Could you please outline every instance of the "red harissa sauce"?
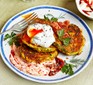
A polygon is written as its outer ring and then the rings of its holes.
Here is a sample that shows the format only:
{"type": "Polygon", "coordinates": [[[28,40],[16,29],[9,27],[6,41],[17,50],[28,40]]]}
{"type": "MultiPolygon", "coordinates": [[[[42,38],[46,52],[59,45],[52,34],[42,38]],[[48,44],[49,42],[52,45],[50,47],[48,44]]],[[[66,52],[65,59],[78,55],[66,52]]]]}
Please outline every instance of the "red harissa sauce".
{"type": "Polygon", "coordinates": [[[12,56],[16,55],[15,54],[13,50],[11,50],[11,51],[12,56]]]}
{"type": "Polygon", "coordinates": [[[91,2],[90,4],[88,0],[81,0],[80,0],[79,4],[82,4],[82,1],[83,1],[88,5],[86,6],[90,8],[90,11],[85,10],[81,10],[86,14],[89,15],[88,11],[89,12],[92,12],[93,11],[92,4],[93,6],[93,1],[91,0],[91,2]]]}
{"type": "Polygon", "coordinates": [[[64,61],[62,59],[58,58],[56,58],[56,63],[55,70],[54,71],[50,71],[49,76],[53,76],[54,75],[61,70],[61,69],[64,65],[64,61]]]}

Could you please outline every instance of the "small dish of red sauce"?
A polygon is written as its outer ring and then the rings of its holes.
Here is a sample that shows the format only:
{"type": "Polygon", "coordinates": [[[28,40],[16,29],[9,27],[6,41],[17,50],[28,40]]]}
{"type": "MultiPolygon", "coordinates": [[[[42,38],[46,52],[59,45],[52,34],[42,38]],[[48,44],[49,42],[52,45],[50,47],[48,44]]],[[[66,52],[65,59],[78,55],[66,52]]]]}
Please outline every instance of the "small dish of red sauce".
{"type": "Polygon", "coordinates": [[[76,2],[77,7],[80,12],[85,16],[91,19],[93,19],[93,0],[75,0],[76,2]]]}

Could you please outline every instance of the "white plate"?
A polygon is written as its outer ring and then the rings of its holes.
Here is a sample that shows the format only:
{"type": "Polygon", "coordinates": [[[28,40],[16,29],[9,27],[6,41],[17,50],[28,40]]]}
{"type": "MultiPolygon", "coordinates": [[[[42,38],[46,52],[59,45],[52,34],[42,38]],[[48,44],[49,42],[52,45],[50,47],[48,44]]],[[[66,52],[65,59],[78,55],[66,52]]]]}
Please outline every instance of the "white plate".
{"type": "MultiPolygon", "coordinates": [[[[75,24],[79,26],[82,29],[84,37],[85,37],[86,41],[85,45],[83,49],[83,52],[79,55],[75,57],[77,57],[81,59],[83,59],[86,61],[81,65],[79,66],[75,69],[74,70],[75,74],[74,72],[74,75],[70,76],[66,75],[61,72],[60,71],[57,75],[50,77],[45,77],[35,76],[29,75],[25,73],[24,73],[19,70],[14,66],[13,66],[9,60],[10,50],[10,48],[6,41],[3,41],[4,37],[4,35],[0,36],[0,46],[1,54],[2,58],[7,66],[13,71],[22,77],[26,79],[38,82],[45,83],[53,83],[63,81],[71,78],[75,76],[80,73],[80,72],[84,70],[84,69],[89,63],[92,57],[93,45],[93,38],[91,30],[89,28],[85,22],[79,17],[77,15],[66,9],[54,6],[39,6],[31,8],[30,8],[21,12],[14,16],[10,19],[7,22],[4,26],[2,30],[2,32],[10,28],[12,25],[20,20],[21,20],[21,15],[29,13],[36,12],[38,15],[38,17],[43,18],[45,14],[51,14],[55,16],[56,17],[57,17],[61,14],[64,15],[64,18],[60,19],[60,21],[69,20],[70,20],[70,22],[75,24]]],[[[67,57],[67,56],[60,54],[58,56],[64,59],[67,57]]]]}

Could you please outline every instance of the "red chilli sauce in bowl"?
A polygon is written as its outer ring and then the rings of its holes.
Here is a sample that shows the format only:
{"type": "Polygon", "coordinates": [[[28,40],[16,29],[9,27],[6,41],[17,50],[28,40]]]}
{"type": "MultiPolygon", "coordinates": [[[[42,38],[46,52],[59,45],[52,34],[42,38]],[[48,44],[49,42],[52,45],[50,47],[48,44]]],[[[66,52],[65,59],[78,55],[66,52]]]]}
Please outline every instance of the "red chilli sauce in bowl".
{"type": "Polygon", "coordinates": [[[85,16],[91,19],[93,19],[93,0],[75,0],[76,2],[77,7],[80,12],[85,16]]]}

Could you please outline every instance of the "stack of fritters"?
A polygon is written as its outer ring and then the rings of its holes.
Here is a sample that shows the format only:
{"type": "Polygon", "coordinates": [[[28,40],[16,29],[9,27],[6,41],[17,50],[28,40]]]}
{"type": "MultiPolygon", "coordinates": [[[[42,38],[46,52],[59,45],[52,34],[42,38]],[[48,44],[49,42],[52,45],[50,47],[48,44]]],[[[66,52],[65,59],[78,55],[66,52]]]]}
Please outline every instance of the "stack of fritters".
{"type": "Polygon", "coordinates": [[[43,47],[33,44],[32,43],[28,41],[27,37],[24,38],[23,36],[25,36],[23,35],[27,33],[25,31],[24,33],[20,35],[21,41],[21,43],[19,47],[18,46],[18,50],[20,54],[21,58],[28,62],[32,62],[39,63],[52,60],[56,57],[57,57],[58,53],[56,49],[53,45],[47,48],[43,47]]]}
{"type": "Polygon", "coordinates": [[[85,38],[83,37],[81,29],[77,26],[73,24],[70,24],[70,22],[66,20],[67,21],[61,22],[53,22],[46,20],[37,18],[35,22],[36,23],[46,24],[50,25],[53,29],[54,33],[54,36],[56,40],[53,44],[53,45],[47,48],[36,45],[31,43],[27,41],[23,38],[24,33],[21,35],[22,43],[20,47],[18,49],[21,55],[20,56],[25,60],[28,62],[34,62],[39,63],[51,60],[53,60],[56,56],[57,58],[58,52],[60,52],[67,55],[76,55],[81,53],[82,51],[82,47],[83,47],[85,42],[85,38]]]}

